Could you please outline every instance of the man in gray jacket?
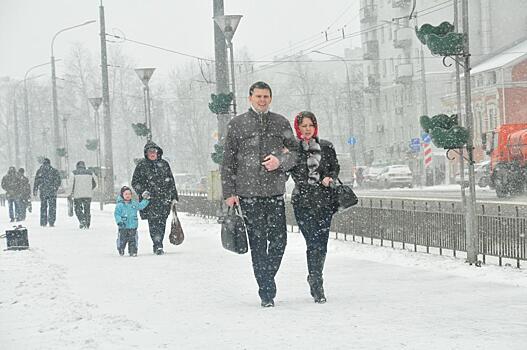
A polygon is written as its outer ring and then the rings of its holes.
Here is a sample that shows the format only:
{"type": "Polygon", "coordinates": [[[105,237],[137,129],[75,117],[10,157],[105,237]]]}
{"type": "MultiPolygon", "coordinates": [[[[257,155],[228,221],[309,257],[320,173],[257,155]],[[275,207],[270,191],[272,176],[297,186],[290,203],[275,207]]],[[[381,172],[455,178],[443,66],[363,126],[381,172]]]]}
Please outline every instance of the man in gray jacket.
{"type": "Polygon", "coordinates": [[[96,186],[95,176],[92,171],[86,168],[84,160],[76,163],[76,168],[73,172],[74,175],[71,194],[70,197],[72,197],[74,202],[75,213],[79,221],[79,228],[83,229],[87,229],[90,227],[91,219],[91,214],[90,210],[93,193],[93,190],[96,186]]]}
{"type": "Polygon", "coordinates": [[[281,115],[268,111],[273,96],[270,86],[263,82],[256,82],[249,88],[249,100],[251,107],[247,112],[234,118],[229,122],[224,150],[224,157],[221,169],[223,195],[228,206],[240,205],[245,217],[254,273],[259,287],[259,293],[262,307],[273,307],[276,294],[275,276],[279,268],[287,242],[284,198],[285,184],[289,175],[285,173],[296,165],[296,143],[292,129],[287,119],[281,115]]]}

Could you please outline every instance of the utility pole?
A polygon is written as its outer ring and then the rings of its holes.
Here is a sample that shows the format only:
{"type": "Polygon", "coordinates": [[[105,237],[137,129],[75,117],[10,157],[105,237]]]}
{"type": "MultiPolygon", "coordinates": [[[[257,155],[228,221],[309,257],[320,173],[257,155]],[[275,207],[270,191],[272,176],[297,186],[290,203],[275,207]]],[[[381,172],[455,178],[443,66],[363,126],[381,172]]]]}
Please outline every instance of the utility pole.
{"type": "MultiPolygon", "coordinates": [[[[425,65],[424,53],[423,49],[423,45],[421,43],[420,50],[420,62],[421,70],[420,75],[422,88],[421,86],[421,93],[422,109],[421,111],[422,115],[428,115],[427,92],[426,72],[425,65]]],[[[422,153],[423,155],[422,160],[420,163],[419,169],[421,170],[421,181],[426,187],[427,179],[426,168],[424,162],[425,161],[424,150],[422,153]]],[[[433,175],[432,186],[435,181],[435,171],[433,171],[433,175]]],[[[417,20],[417,13],[415,14],[416,22],[416,26],[418,25],[417,20]]],[[[434,167],[433,157],[432,158],[431,166],[434,167]]]]}
{"type": "MultiPolygon", "coordinates": [[[[466,195],[465,191],[464,160],[464,149],[460,147],[459,151],[460,155],[459,160],[459,168],[461,183],[461,190],[462,208],[466,213],[466,195]]],[[[456,59],[456,93],[457,101],[458,121],[462,124],[461,116],[462,106],[461,90],[460,67],[460,62],[456,59]]],[[[459,33],[459,5],[458,0],[454,0],[454,21],[455,31],[459,33]]]]}
{"type": "MultiPolygon", "coordinates": [[[[229,79],[227,59],[226,43],[224,35],[217,23],[213,20],[214,24],[215,59],[216,90],[216,94],[229,94],[229,79]]],[[[230,114],[218,114],[218,139],[220,144],[223,144],[224,137],[226,136],[226,128],[230,118],[230,114]]],[[[224,0],[213,0],[213,17],[216,17],[224,15],[224,0]]]]}
{"type": "Polygon", "coordinates": [[[15,89],[13,101],[13,112],[15,135],[14,134],[15,142],[15,165],[17,169],[17,171],[20,166],[20,144],[19,139],[20,135],[19,134],[18,115],[17,108],[16,93],[16,89],[15,89]]]}
{"type": "Polygon", "coordinates": [[[99,9],[100,21],[100,32],[101,54],[102,93],[103,102],[104,132],[104,163],[105,167],[104,180],[105,190],[104,194],[108,200],[112,200],[114,192],[114,178],[113,159],[112,136],[112,127],[110,109],[109,87],[108,80],[108,68],[107,59],[106,40],[105,23],[104,8],[101,0],[99,9]]]}
{"type": "Polygon", "coordinates": [[[464,37],[464,50],[463,54],[464,58],[465,101],[466,127],[469,133],[469,137],[467,143],[469,178],[469,194],[466,218],[466,236],[467,262],[470,264],[477,264],[478,248],[477,238],[478,228],[476,214],[476,201],[475,184],[474,161],[474,148],[473,144],[474,132],[473,119],[471,101],[470,56],[469,31],[468,0],[462,0],[462,21],[464,37]]]}

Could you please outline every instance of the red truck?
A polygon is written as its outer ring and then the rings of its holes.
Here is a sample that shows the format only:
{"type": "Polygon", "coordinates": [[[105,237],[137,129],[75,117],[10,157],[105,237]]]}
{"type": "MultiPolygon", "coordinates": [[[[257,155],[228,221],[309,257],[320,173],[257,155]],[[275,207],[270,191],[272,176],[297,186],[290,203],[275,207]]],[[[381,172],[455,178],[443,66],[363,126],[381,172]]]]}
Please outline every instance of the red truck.
{"type": "Polygon", "coordinates": [[[494,130],[484,135],[483,141],[487,154],[490,155],[490,184],[492,188],[495,188],[497,196],[501,198],[508,195],[523,194],[527,180],[527,124],[505,124],[499,126],[494,130]]]}

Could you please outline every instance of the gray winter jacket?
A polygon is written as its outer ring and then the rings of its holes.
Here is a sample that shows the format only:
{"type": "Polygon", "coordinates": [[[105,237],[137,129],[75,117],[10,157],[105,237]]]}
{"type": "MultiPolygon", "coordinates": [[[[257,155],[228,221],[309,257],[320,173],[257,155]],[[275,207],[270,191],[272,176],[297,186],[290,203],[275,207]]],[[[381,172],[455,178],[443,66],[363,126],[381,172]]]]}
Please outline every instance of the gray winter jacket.
{"type": "Polygon", "coordinates": [[[290,124],[286,118],[281,115],[270,112],[262,114],[256,113],[252,108],[249,111],[232,119],[229,123],[224,148],[224,157],[221,170],[223,197],[227,198],[235,195],[243,197],[268,197],[281,195],[285,194],[285,183],[288,177],[287,171],[295,166],[297,155],[297,145],[290,124]],[[271,154],[275,155],[280,161],[280,167],[273,171],[268,171],[261,164],[266,156],[271,154]]]}
{"type": "Polygon", "coordinates": [[[89,170],[85,168],[78,168],[73,171],[74,176],[73,181],[71,195],[74,199],[87,198],[92,198],[93,194],[93,190],[96,186],[95,175],[89,170]]]}

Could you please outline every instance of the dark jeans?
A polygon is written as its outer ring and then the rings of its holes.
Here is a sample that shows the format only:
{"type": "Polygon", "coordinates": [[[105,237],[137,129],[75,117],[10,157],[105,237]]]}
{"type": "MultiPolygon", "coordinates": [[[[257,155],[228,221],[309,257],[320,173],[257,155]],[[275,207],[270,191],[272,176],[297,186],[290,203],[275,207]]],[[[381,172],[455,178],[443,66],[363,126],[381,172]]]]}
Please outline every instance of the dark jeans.
{"type": "Polygon", "coordinates": [[[40,210],[40,225],[45,226],[49,223],[50,226],[54,225],[56,218],[56,203],[57,199],[56,195],[52,196],[40,196],[41,205],[40,210]]]}
{"type": "Polygon", "coordinates": [[[152,218],[148,219],[149,230],[150,234],[153,244],[153,249],[154,253],[158,248],[163,248],[163,242],[166,226],[167,217],[159,217],[157,218],[152,218]]]}
{"type": "Polygon", "coordinates": [[[275,277],[280,266],[287,242],[285,208],[283,196],[269,197],[240,198],[240,202],[242,213],[246,219],[247,230],[254,274],[258,284],[260,298],[264,300],[273,299],[276,295],[276,290],[275,277]]]}
{"type": "Polygon", "coordinates": [[[11,221],[14,221],[16,218],[16,210],[17,204],[15,199],[7,199],[9,213],[9,217],[11,221]]]}
{"type": "Polygon", "coordinates": [[[117,247],[120,252],[124,252],[124,251],[128,243],[128,250],[129,254],[137,254],[138,246],[138,238],[137,229],[131,229],[121,228],[118,230],[117,247]]]}
{"type": "Polygon", "coordinates": [[[327,252],[327,247],[331,222],[333,214],[333,210],[329,208],[313,208],[294,206],[295,217],[298,225],[306,241],[306,251],[308,270],[311,279],[317,283],[322,284],[322,278],[324,265],[327,252]]]}
{"type": "Polygon", "coordinates": [[[81,228],[88,228],[90,227],[91,217],[90,208],[91,202],[91,198],[78,198],[74,199],[74,205],[75,213],[79,221],[81,228]]]}
{"type": "Polygon", "coordinates": [[[15,211],[16,221],[24,221],[26,218],[26,212],[28,204],[27,205],[28,202],[24,200],[16,200],[15,203],[15,211]]]}

